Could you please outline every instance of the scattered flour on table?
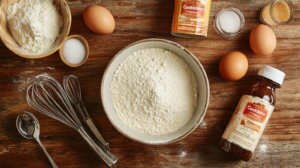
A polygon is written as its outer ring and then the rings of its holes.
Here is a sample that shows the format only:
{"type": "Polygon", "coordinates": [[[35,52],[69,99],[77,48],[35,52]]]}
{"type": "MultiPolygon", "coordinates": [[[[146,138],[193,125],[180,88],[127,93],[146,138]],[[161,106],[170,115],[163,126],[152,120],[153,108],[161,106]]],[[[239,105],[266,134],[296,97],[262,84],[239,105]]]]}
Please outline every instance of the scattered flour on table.
{"type": "Polygon", "coordinates": [[[111,86],[111,92],[114,106],[120,118],[127,126],[144,133],[155,135],[161,135],[173,132],[182,127],[189,122],[194,113],[197,103],[197,96],[198,92],[196,79],[191,69],[183,60],[173,53],[164,49],[153,48],[149,49],[146,49],[135,52],[131,55],[120,65],[115,73],[111,86]]]}
{"type": "Polygon", "coordinates": [[[52,45],[60,34],[60,31],[63,24],[63,19],[59,12],[59,8],[53,3],[53,0],[21,0],[17,3],[15,3],[8,8],[7,12],[7,16],[8,26],[11,32],[13,37],[20,46],[26,51],[30,53],[37,54],[43,53],[49,49],[50,49],[52,45]]]}
{"type": "Polygon", "coordinates": [[[36,74],[38,71],[23,71],[25,72],[21,72],[18,76],[19,76],[18,78],[14,77],[12,77],[12,80],[14,84],[18,84],[17,87],[18,85],[17,91],[20,92],[25,92],[29,84],[35,77],[35,76],[39,75],[50,76],[48,73],[36,74]]]}

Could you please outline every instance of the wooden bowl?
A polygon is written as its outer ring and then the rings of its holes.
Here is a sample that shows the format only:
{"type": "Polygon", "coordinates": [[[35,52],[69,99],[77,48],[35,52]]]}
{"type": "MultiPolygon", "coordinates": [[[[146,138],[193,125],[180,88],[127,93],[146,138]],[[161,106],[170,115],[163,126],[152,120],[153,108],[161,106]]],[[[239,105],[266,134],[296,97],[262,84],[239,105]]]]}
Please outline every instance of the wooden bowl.
{"type": "Polygon", "coordinates": [[[8,48],[13,52],[18,55],[25,58],[35,59],[38,58],[42,58],[50,55],[57,51],[63,44],[64,39],[68,36],[70,30],[71,24],[71,13],[68,5],[65,0],[54,0],[54,2],[59,8],[61,16],[62,15],[64,22],[63,26],[61,29],[61,33],[59,37],[56,40],[50,49],[45,52],[41,54],[33,54],[26,51],[21,48],[19,44],[15,41],[8,27],[7,21],[6,18],[6,12],[9,6],[17,2],[19,2],[19,0],[2,0],[2,4],[0,8],[0,36],[3,42],[6,46],[8,48]]]}
{"type": "Polygon", "coordinates": [[[89,54],[89,47],[87,42],[84,37],[83,37],[79,35],[74,35],[67,37],[63,42],[61,48],[59,49],[59,53],[62,60],[65,64],[71,67],[78,67],[82,65],[87,61],[89,54]],[[68,62],[65,58],[63,54],[63,46],[66,41],[70,39],[76,39],[80,40],[85,47],[86,51],[86,55],[85,58],[81,63],[77,64],[72,64],[68,62]]]}
{"type": "Polygon", "coordinates": [[[101,94],[102,104],[105,112],[113,126],[122,134],[127,137],[137,142],[152,145],[160,145],[172,143],[182,139],[188,135],[196,129],[199,125],[203,119],[206,113],[208,107],[210,94],[209,83],[205,70],[202,65],[199,61],[189,50],[175,42],[163,39],[155,39],[147,39],[138,41],[130,44],[116,54],[110,62],[107,67],[103,75],[101,86],[101,94]],[[184,60],[190,67],[194,73],[198,84],[198,98],[197,107],[192,118],[186,125],[179,129],[174,132],[168,134],[162,135],[152,135],[143,133],[135,130],[124,124],[119,117],[117,112],[114,107],[112,99],[111,90],[111,85],[114,75],[120,64],[124,62],[131,54],[137,51],[150,48],[160,48],[168,50],[172,52],[184,60]]]}

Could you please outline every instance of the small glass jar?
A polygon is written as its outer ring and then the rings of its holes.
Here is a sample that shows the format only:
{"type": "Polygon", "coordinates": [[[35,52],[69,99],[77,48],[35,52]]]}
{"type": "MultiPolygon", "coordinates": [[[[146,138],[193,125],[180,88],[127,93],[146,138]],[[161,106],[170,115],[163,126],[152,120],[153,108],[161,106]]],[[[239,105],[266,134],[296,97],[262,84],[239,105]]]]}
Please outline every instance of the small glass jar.
{"type": "Polygon", "coordinates": [[[245,19],[243,14],[239,9],[235,8],[223,8],[220,12],[215,15],[214,25],[214,28],[219,35],[227,39],[228,39],[236,35],[241,31],[244,26],[245,22],[245,19]]]}
{"type": "Polygon", "coordinates": [[[274,2],[270,4],[265,6],[261,11],[260,14],[260,18],[261,22],[267,25],[276,25],[285,24],[290,21],[293,17],[294,13],[294,7],[291,1],[289,0],[274,0],[274,2]]]}

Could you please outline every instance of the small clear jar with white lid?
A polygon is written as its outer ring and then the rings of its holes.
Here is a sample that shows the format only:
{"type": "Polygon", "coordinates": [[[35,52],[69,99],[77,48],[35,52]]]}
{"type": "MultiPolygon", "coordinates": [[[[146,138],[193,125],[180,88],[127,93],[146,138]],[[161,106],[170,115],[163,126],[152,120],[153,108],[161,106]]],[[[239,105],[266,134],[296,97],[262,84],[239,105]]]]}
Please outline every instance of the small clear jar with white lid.
{"type": "Polygon", "coordinates": [[[227,39],[233,37],[239,33],[240,33],[243,28],[245,23],[245,19],[243,14],[239,9],[235,8],[223,8],[220,12],[215,15],[214,28],[219,35],[227,39]]]}
{"type": "Polygon", "coordinates": [[[276,25],[285,24],[290,21],[293,17],[294,13],[294,7],[291,1],[289,0],[274,0],[273,3],[267,5],[261,10],[260,17],[261,22],[267,25],[276,25]]]}

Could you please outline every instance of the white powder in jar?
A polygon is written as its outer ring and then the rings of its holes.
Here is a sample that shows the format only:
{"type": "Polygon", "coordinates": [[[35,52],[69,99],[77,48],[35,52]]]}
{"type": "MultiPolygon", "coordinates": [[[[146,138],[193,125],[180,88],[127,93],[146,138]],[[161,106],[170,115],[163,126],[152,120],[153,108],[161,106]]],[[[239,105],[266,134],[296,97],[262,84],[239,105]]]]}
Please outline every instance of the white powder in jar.
{"type": "Polygon", "coordinates": [[[152,48],[138,51],[129,56],[118,68],[114,75],[111,87],[111,91],[113,103],[118,115],[125,124],[130,127],[141,132],[154,135],[161,135],[170,133],[175,131],[187,124],[193,115],[197,105],[197,96],[198,92],[196,79],[191,69],[183,60],[173,53],[164,49],[152,48]]]}
{"type": "Polygon", "coordinates": [[[223,11],[220,15],[219,17],[220,25],[224,31],[225,31],[229,33],[234,33],[238,32],[238,31],[240,28],[241,21],[239,16],[236,12],[230,11],[223,11]]]}
{"type": "Polygon", "coordinates": [[[14,3],[8,8],[6,17],[7,17],[8,26],[11,33],[16,42],[26,51],[30,53],[36,54],[40,54],[45,52],[50,49],[52,45],[60,34],[60,31],[63,24],[63,19],[59,12],[58,8],[53,2],[53,0],[21,0],[17,3],[14,3]]]}
{"type": "Polygon", "coordinates": [[[65,42],[63,46],[63,55],[67,62],[69,62],[71,64],[79,64],[84,61],[87,52],[85,47],[83,43],[79,40],[74,38],[75,39],[70,39],[65,42]]]}

